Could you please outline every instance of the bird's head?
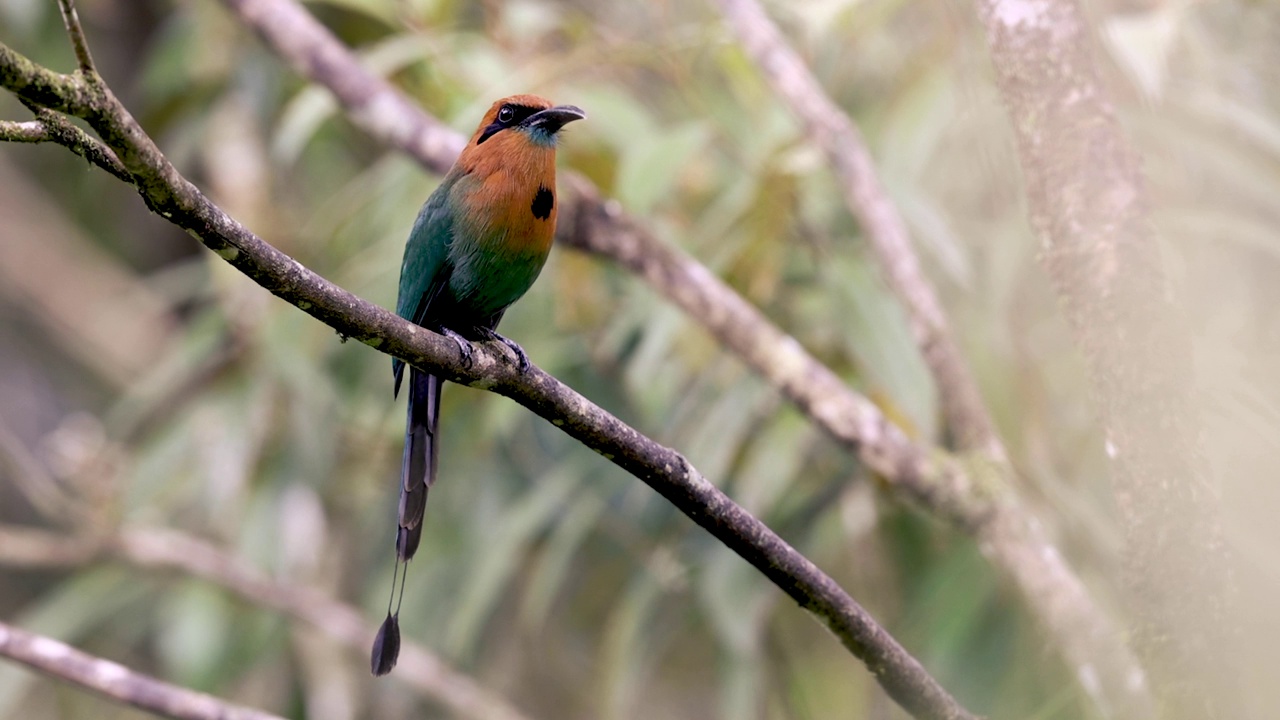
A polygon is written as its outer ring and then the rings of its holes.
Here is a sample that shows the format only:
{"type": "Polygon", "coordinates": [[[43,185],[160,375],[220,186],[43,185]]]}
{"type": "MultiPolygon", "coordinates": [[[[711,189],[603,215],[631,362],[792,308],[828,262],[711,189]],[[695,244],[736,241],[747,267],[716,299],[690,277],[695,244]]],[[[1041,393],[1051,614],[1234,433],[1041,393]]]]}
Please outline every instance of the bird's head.
{"type": "Polygon", "coordinates": [[[497,137],[511,134],[512,140],[517,135],[533,145],[548,148],[554,148],[558,133],[566,123],[586,118],[585,112],[576,106],[568,105],[555,106],[547,100],[538,96],[525,94],[512,96],[496,101],[485,115],[470,142],[470,147],[477,147],[497,137]]]}

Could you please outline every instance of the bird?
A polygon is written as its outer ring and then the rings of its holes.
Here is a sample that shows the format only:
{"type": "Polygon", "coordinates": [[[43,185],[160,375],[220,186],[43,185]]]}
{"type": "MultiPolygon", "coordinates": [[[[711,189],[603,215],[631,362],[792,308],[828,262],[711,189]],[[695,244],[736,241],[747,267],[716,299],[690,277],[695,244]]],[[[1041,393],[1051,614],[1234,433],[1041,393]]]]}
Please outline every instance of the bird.
{"type": "MultiPolygon", "coordinates": [[[[466,363],[470,362],[472,341],[499,341],[513,352],[522,373],[530,364],[521,346],[495,331],[505,311],[529,290],[543,267],[552,245],[557,217],[555,170],[555,152],[562,127],[587,115],[574,105],[556,105],[537,95],[520,94],[493,102],[451,169],[421,207],[407,241],[400,273],[397,315],[456,341],[466,363]]],[[[409,366],[407,383],[408,409],[402,464],[396,540],[396,572],[414,556],[420,544],[426,500],[437,474],[439,442],[438,423],[443,377],[409,366]]],[[[399,650],[399,612],[405,583],[402,575],[394,613],[389,600],[387,616],[374,641],[371,665],[374,676],[387,675],[395,665],[399,650]]],[[[393,397],[398,397],[406,370],[403,360],[393,359],[393,397]]],[[[396,577],[393,573],[392,594],[395,598],[396,577]]]]}

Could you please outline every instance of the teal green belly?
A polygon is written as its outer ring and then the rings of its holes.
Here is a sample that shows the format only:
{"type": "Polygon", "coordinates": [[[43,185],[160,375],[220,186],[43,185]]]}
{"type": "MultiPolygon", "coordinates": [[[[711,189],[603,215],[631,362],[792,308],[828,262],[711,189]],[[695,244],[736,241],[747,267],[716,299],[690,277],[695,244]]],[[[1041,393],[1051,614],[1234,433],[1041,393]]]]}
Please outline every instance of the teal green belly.
{"type": "Polygon", "coordinates": [[[547,258],[547,253],[523,253],[516,255],[499,255],[479,252],[456,259],[449,286],[453,306],[475,324],[500,313],[525,294],[537,278],[547,258]]]}

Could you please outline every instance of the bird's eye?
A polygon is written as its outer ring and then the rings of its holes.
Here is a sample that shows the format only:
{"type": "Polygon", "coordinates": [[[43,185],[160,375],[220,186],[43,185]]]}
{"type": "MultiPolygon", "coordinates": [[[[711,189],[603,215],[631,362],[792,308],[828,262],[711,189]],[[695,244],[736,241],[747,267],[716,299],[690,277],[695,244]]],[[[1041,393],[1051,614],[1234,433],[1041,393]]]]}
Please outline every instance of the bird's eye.
{"type": "Polygon", "coordinates": [[[514,116],[514,110],[508,106],[504,106],[500,110],[497,116],[498,121],[502,123],[510,123],[514,116]]]}

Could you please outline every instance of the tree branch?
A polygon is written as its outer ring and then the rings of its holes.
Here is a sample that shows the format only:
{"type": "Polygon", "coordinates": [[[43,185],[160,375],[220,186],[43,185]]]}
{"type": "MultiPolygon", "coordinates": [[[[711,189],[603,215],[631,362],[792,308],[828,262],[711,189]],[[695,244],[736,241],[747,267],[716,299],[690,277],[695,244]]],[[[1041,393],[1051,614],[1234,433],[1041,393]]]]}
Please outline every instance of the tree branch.
{"type": "Polygon", "coordinates": [[[448,339],[417,326],[334,285],[253,234],[222,211],[179,174],[104,83],[51,73],[0,43],[0,83],[22,98],[84,118],[117,154],[149,208],[183,228],[261,286],[340,332],[449,380],[509,396],[651,486],[707,531],[743,557],[833,632],[852,653],[864,662],[887,693],[918,718],[972,718],[909,653],[833,580],[764,525],[723,494],[678,453],[652,441],[535,366],[522,374],[497,343],[481,343],[465,365],[458,346],[448,339]]]}
{"type": "Polygon", "coordinates": [[[160,716],[182,720],[283,720],[277,716],[257,710],[234,705],[206,694],[175,686],[136,672],[114,662],[94,657],[56,640],[24,631],[0,621],[0,654],[54,678],[75,684],[113,700],[160,716]]]}
{"type": "Polygon", "coordinates": [[[22,143],[30,143],[53,142],[52,138],[44,124],[39,121],[18,122],[14,121],[0,121],[0,140],[9,142],[22,143]]]}
{"type": "Polygon", "coordinates": [[[1239,627],[1231,611],[1231,556],[1223,540],[1218,494],[1200,447],[1199,411],[1191,397],[1194,391],[1190,343],[1167,289],[1161,251],[1151,224],[1139,159],[1127,141],[1093,54],[1091,31],[1081,6],[1074,0],[978,0],[977,7],[986,32],[998,87],[1010,116],[1026,188],[1031,225],[1043,249],[1040,257],[1062,302],[1068,324],[1088,366],[1093,399],[1099,411],[1125,536],[1124,567],[1135,628],[1135,644],[1147,663],[1170,717],[1245,717],[1231,652],[1225,648],[1239,627]]]}
{"type": "Polygon", "coordinates": [[[418,160],[436,174],[445,175],[465,145],[465,139],[435,118],[427,114],[386,81],[363,66],[353,54],[300,4],[287,0],[222,0],[241,21],[257,32],[270,47],[302,75],[332,92],[352,122],[370,135],[418,160]]]}
{"type": "Polygon", "coordinates": [[[889,285],[905,309],[914,338],[937,386],[944,417],[960,448],[982,450],[1001,463],[1007,457],[969,368],[956,344],[938,298],[921,269],[902,216],[881,185],[872,159],[858,128],[825,91],[756,0],[714,0],[721,13],[774,91],[803,125],[809,138],[824,151],[840,182],[846,206],[860,224],[889,285]]]}
{"type": "Polygon", "coordinates": [[[25,122],[0,121],[0,141],[31,143],[51,142],[59,144],[120,180],[132,184],[132,180],[114,153],[106,146],[58,114],[33,104],[28,106],[36,116],[38,120],[25,122]]]}
{"type": "Polygon", "coordinates": [[[88,76],[96,76],[96,69],[76,9],[70,0],[57,0],[63,21],[77,59],[80,71],[88,76]]]}
{"type": "MultiPolygon", "coordinates": [[[[302,621],[358,653],[362,665],[367,661],[368,644],[376,629],[365,622],[360,611],[304,584],[276,582],[232,555],[200,539],[169,529],[126,528],[109,537],[91,538],[69,537],[41,530],[0,526],[0,564],[21,567],[58,567],[82,565],[98,559],[113,558],[135,567],[161,571],[175,571],[211,582],[260,607],[269,608],[302,621]]],[[[452,668],[432,652],[408,640],[402,645],[396,678],[420,690],[460,716],[488,720],[529,720],[519,710],[452,668]]]]}

